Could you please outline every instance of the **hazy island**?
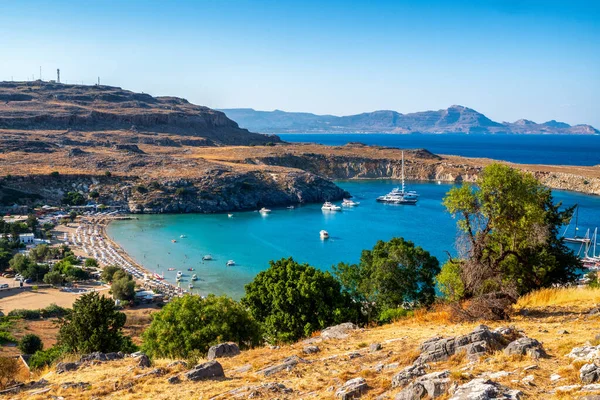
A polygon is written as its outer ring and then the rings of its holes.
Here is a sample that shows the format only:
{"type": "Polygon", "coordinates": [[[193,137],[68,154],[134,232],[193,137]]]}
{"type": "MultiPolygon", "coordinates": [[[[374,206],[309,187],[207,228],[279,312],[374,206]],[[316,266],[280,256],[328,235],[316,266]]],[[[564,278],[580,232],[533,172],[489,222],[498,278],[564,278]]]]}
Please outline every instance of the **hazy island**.
{"type": "Polygon", "coordinates": [[[399,134],[416,133],[431,133],[438,134],[451,133],[474,134],[565,134],[588,135],[599,134],[600,132],[592,126],[583,124],[572,126],[566,123],[553,120],[542,123],[536,123],[530,120],[522,119],[512,122],[496,122],[471,108],[454,104],[446,109],[402,114],[395,111],[381,110],[346,116],[320,115],[298,112],[287,112],[279,110],[269,111],[259,111],[249,108],[221,109],[225,114],[243,127],[253,131],[268,133],[395,133],[399,134]]]}

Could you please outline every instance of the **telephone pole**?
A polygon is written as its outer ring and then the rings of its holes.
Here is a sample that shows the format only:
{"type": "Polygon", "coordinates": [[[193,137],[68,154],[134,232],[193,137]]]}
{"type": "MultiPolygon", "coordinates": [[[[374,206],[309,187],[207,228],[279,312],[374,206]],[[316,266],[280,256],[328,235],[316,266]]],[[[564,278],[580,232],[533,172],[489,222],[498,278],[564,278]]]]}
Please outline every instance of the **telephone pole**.
{"type": "Polygon", "coordinates": [[[60,83],[60,69],[57,69],[57,83],[60,83]]]}

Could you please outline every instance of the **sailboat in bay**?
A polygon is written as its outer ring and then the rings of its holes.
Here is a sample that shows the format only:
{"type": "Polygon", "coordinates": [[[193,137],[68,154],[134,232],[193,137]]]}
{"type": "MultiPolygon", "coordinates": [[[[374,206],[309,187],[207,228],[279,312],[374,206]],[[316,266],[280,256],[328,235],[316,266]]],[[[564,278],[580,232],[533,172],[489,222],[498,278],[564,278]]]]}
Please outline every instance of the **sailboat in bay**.
{"type": "Polygon", "coordinates": [[[397,204],[416,204],[419,196],[416,191],[407,191],[405,187],[404,162],[404,153],[402,150],[402,184],[401,188],[395,188],[389,193],[383,196],[379,196],[376,200],[379,202],[397,204]]]}
{"type": "Polygon", "coordinates": [[[562,236],[562,240],[569,243],[588,244],[591,242],[590,235],[590,229],[587,230],[584,236],[579,236],[578,216],[579,206],[576,204],[575,213],[571,220],[565,229],[562,236]],[[575,218],[575,235],[571,237],[566,236],[570,226],[573,221],[575,218]]]}

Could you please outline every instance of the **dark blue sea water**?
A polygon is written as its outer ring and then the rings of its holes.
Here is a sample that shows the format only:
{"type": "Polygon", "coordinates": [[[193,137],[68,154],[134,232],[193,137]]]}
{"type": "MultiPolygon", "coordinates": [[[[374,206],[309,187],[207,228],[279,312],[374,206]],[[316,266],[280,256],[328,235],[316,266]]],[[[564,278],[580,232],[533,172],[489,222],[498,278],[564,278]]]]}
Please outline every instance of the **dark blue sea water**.
{"type": "Polygon", "coordinates": [[[600,135],[485,135],[445,134],[410,134],[406,135],[396,134],[279,134],[283,140],[291,142],[313,142],[328,145],[343,145],[349,142],[361,142],[365,144],[404,148],[424,148],[434,153],[449,155],[456,155],[470,157],[481,157],[518,163],[564,165],[576,165],[587,166],[600,164],[600,135]]]}
{"type": "MultiPolygon", "coordinates": [[[[201,278],[195,291],[204,295],[208,293],[225,294],[238,298],[243,294],[243,287],[259,272],[268,267],[269,260],[292,256],[297,260],[324,269],[340,262],[357,262],[363,249],[371,248],[378,241],[400,236],[412,241],[428,250],[443,263],[448,253],[455,254],[456,222],[445,211],[441,201],[451,185],[419,182],[410,183],[410,188],[418,191],[422,197],[416,206],[389,205],[376,203],[376,197],[389,191],[400,183],[393,181],[342,181],[337,184],[349,191],[361,205],[335,213],[321,211],[321,204],[312,204],[292,209],[274,209],[270,215],[262,216],[257,212],[239,212],[229,219],[227,214],[165,215],[140,215],[138,220],[117,221],[109,225],[108,233],[131,255],[149,270],[164,273],[169,281],[174,282],[176,271],[166,271],[170,266],[184,271],[186,281],[195,272],[201,278]],[[326,229],[332,237],[326,241],[319,240],[320,229],[326,229]],[[213,254],[214,261],[202,262],[202,254],[213,254]],[[234,267],[226,267],[226,261],[232,259],[238,264],[234,267]],[[188,268],[195,268],[194,272],[185,272],[188,268]]],[[[554,198],[567,206],[579,204],[579,216],[580,232],[600,225],[600,197],[557,191],[554,198]]],[[[574,235],[574,225],[567,234],[574,235]]]]}

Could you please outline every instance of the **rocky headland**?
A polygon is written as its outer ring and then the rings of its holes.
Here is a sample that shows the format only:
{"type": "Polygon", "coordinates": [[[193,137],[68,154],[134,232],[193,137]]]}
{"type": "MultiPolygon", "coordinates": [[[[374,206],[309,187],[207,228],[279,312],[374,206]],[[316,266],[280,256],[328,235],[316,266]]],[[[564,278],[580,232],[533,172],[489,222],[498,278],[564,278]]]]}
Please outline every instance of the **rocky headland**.
{"type": "MultiPolygon", "coordinates": [[[[0,209],[6,212],[16,207],[40,204],[59,205],[67,192],[79,192],[88,200],[138,213],[221,212],[281,206],[310,202],[334,201],[350,195],[333,183],[341,179],[396,179],[401,177],[401,150],[355,143],[344,146],[282,143],[278,137],[252,133],[240,128],[221,112],[190,104],[186,100],[168,97],[154,97],[105,86],[84,86],[37,82],[5,83],[0,83],[0,209]]],[[[474,182],[483,167],[494,161],[433,154],[426,150],[407,150],[405,154],[407,180],[451,182],[474,182]]],[[[572,167],[510,164],[517,168],[530,171],[549,187],[600,195],[600,167],[572,167]]]]}

